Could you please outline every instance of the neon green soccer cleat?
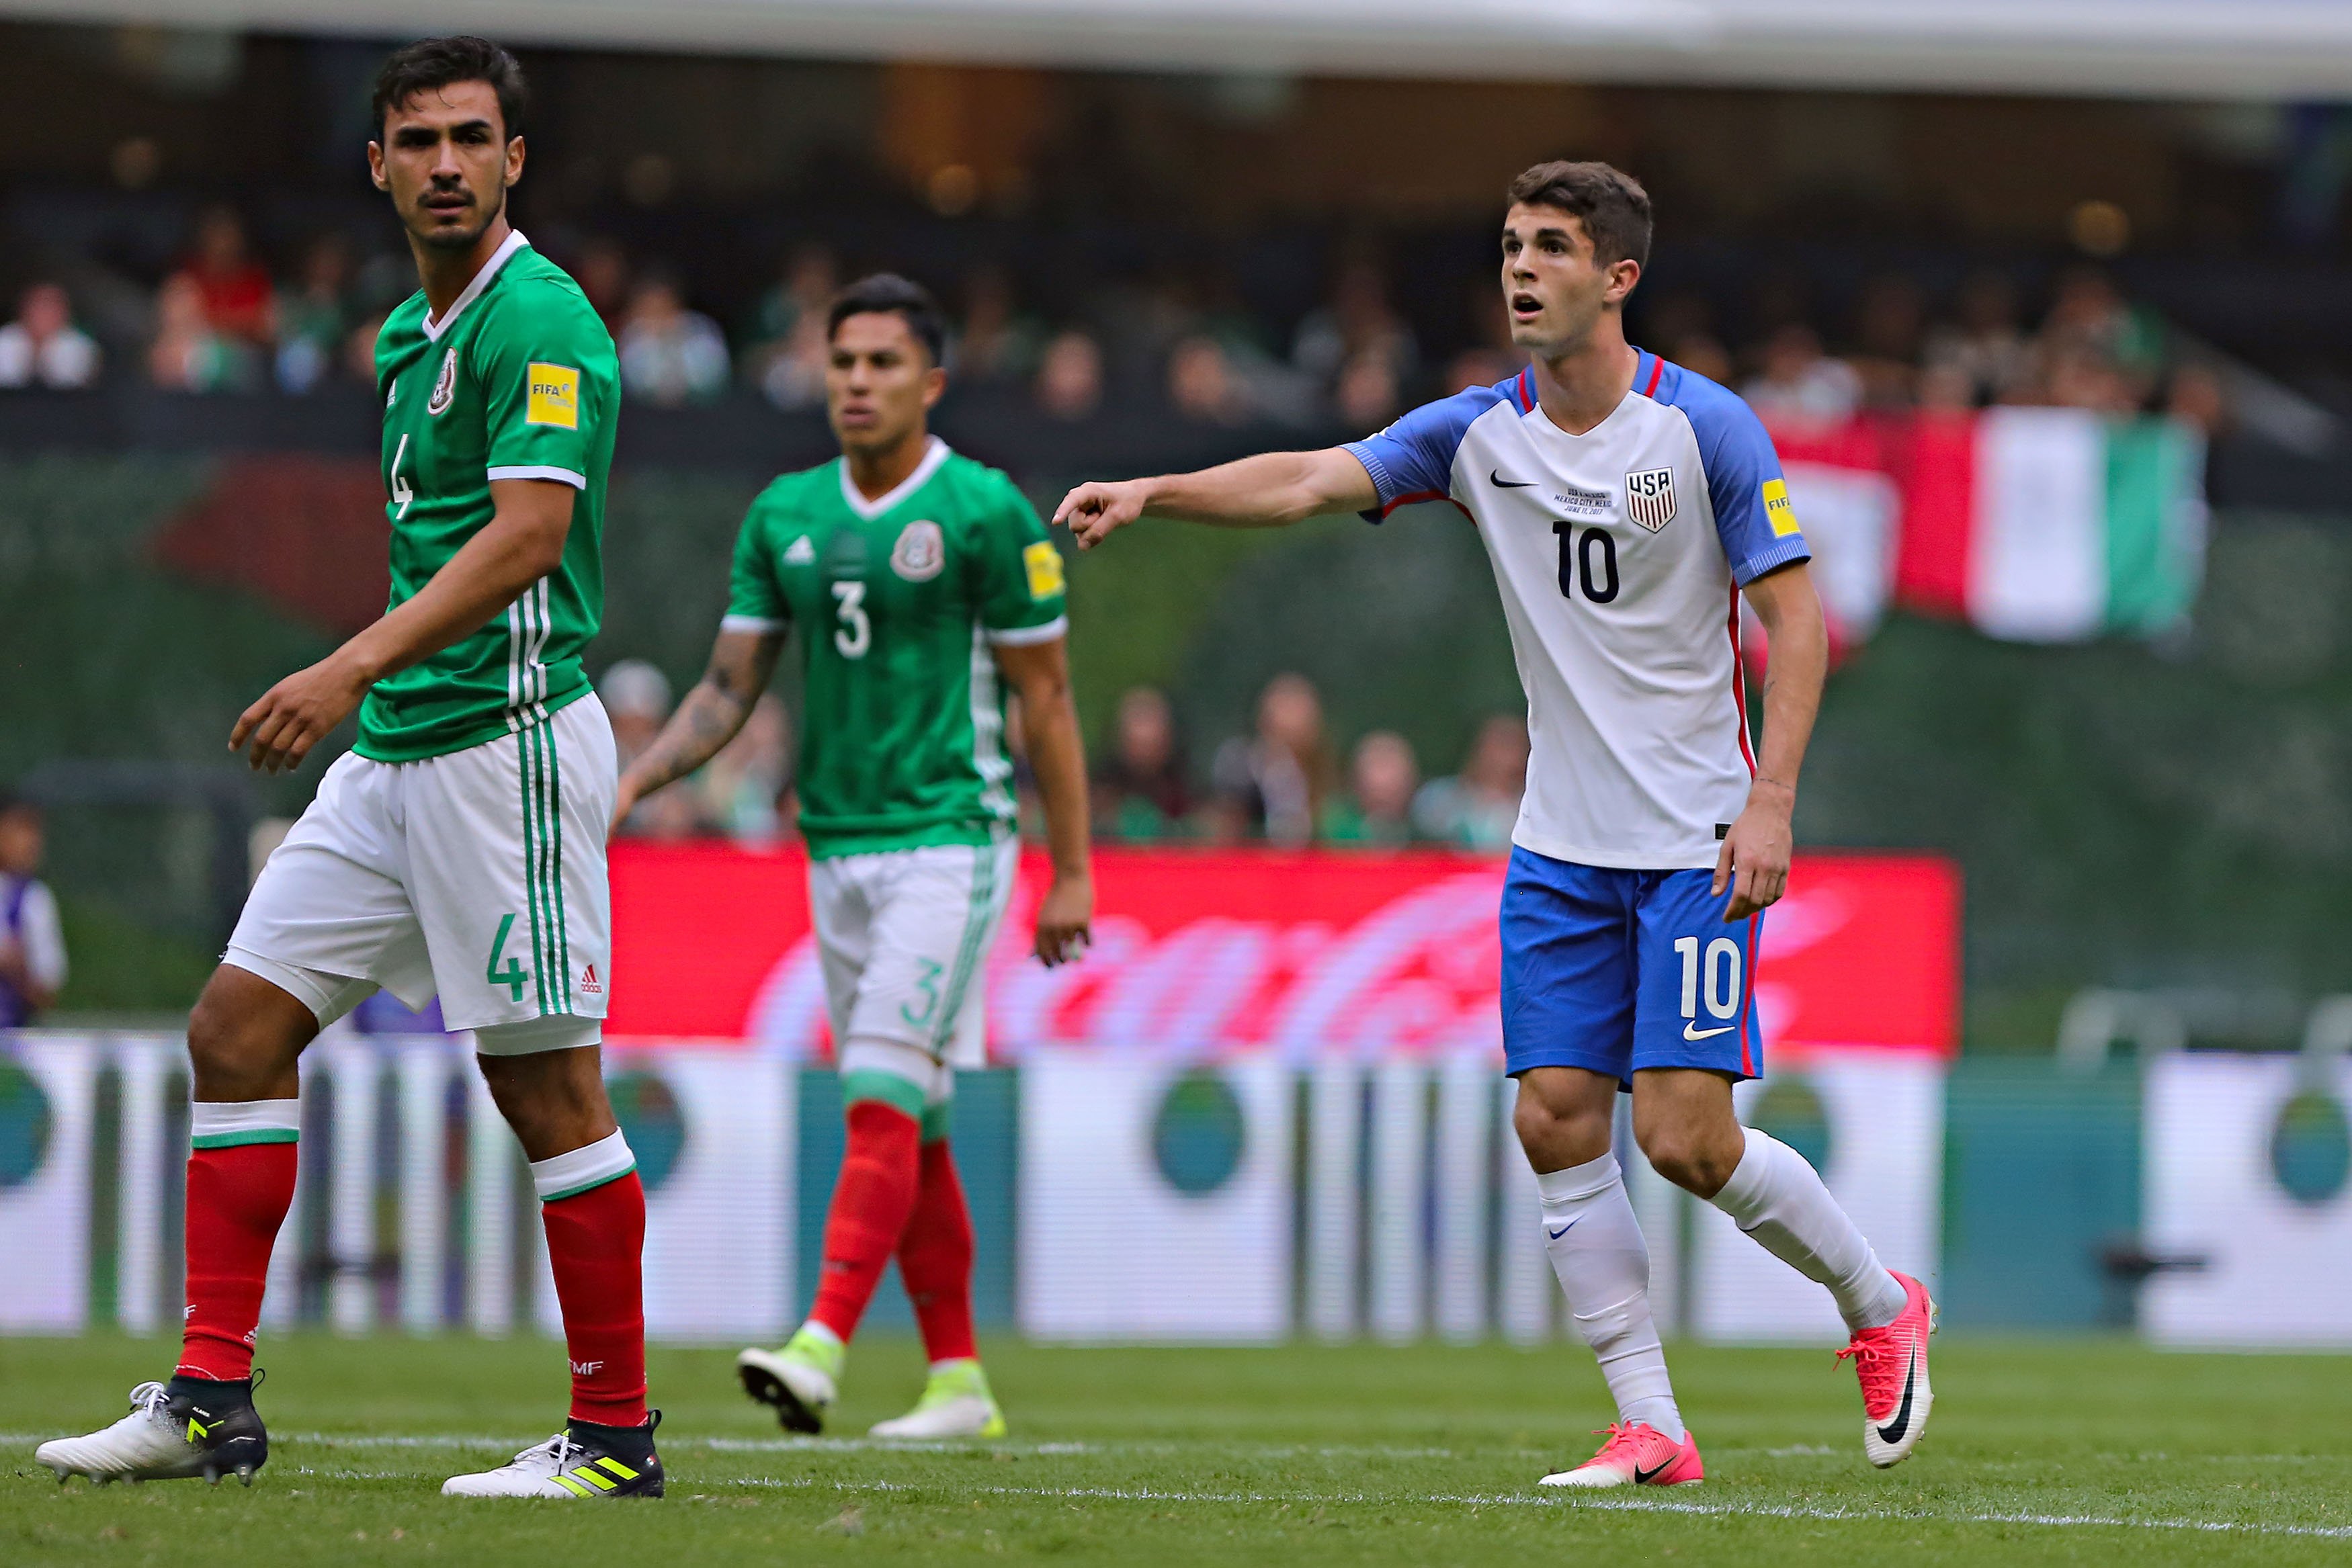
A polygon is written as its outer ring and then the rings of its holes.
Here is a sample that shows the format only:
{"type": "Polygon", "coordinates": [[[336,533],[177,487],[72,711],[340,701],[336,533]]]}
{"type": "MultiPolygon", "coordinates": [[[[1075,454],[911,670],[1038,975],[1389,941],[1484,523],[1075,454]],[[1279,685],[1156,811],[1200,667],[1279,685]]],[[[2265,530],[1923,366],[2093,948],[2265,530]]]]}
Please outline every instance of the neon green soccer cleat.
{"type": "Polygon", "coordinates": [[[1006,1433],[1006,1422],[992,1394],[982,1364],[976,1358],[934,1364],[921,1398],[907,1415],[875,1425],[868,1435],[882,1438],[916,1438],[1001,1437],[1006,1433]]]}
{"type": "Polygon", "coordinates": [[[736,1369],[744,1389],[752,1398],[775,1409],[780,1425],[787,1431],[812,1436],[822,1431],[824,1414],[834,1401],[845,1364],[846,1347],[830,1333],[806,1323],[777,1352],[750,1347],[739,1354],[736,1369]]]}

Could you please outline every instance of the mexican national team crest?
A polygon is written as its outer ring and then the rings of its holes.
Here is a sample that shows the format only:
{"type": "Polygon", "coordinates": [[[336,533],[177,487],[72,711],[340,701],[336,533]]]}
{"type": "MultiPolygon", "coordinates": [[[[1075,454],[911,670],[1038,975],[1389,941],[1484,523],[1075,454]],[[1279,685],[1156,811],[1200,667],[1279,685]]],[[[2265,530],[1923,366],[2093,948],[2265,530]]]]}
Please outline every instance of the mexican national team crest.
{"type": "Polygon", "coordinates": [[[1626,475],[1626,510],[1629,520],[1654,534],[1664,528],[1677,515],[1672,467],[1662,467],[1626,475]]]}
{"type": "Polygon", "coordinates": [[[428,415],[437,416],[446,411],[454,398],[457,371],[457,350],[453,346],[447,350],[427,405],[428,415]]]}
{"type": "Polygon", "coordinates": [[[944,536],[940,525],[931,520],[917,520],[908,524],[899,535],[890,558],[891,569],[905,580],[926,581],[939,575],[945,566],[944,536]]]}

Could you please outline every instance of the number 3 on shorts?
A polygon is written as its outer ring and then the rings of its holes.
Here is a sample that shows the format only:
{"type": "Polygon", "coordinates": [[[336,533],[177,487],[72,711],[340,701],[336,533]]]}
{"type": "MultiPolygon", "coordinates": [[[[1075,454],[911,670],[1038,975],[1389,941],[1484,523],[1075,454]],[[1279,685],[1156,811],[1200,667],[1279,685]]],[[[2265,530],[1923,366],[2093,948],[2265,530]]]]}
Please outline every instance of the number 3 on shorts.
{"type": "Polygon", "coordinates": [[[937,982],[945,972],[943,967],[932,960],[923,959],[924,973],[914,983],[926,1003],[919,1015],[909,1002],[901,1002],[901,1018],[910,1026],[920,1028],[927,1026],[937,1012],[940,1000],[937,982]]]}
{"type": "Polygon", "coordinates": [[[520,964],[519,956],[506,956],[504,950],[517,916],[509,912],[501,917],[487,966],[486,977],[491,986],[505,985],[510,987],[512,1000],[521,1002],[529,974],[520,964]],[[506,960],[505,969],[499,967],[502,956],[506,960]]]}

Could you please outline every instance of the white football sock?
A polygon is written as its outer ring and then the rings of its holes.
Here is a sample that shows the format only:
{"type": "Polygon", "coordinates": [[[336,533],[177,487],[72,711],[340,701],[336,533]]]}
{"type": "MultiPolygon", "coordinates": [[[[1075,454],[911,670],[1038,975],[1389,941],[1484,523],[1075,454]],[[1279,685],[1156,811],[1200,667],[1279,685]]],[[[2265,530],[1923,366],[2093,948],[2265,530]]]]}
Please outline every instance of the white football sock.
{"type": "Polygon", "coordinates": [[[1649,1262],[1646,1247],[1614,1155],[1605,1155],[1599,1159],[1561,1171],[1538,1174],[1547,1254],[1567,1299],[1579,1332],[1594,1352],[1623,1421],[1646,1423],[1677,1442],[1685,1435],[1648,1301],[1649,1262]]]}
{"type": "Polygon", "coordinates": [[[1904,1287],[1880,1264],[1869,1244],[1802,1155],[1760,1130],[1746,1128],[1746,1152],[1731,1176],[1711,1201],[1767,1250],[1830,1291],[1851,1332],[1886,1325],[1899,1316],[1906,1300],[1904,1287]]]}

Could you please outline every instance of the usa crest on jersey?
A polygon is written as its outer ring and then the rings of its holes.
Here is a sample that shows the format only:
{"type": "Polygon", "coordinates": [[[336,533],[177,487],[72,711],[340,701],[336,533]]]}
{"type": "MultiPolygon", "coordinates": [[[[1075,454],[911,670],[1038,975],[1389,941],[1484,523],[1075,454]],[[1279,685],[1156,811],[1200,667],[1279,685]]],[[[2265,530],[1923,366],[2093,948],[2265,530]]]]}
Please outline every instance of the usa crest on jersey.
{"type": "Polygon", "coordinates": [[[1677,515],[1673,468],[1663,467],[1630,473],[1625,476],[1627,518],[1654,534],[1663,529],[1677,515]]]}

